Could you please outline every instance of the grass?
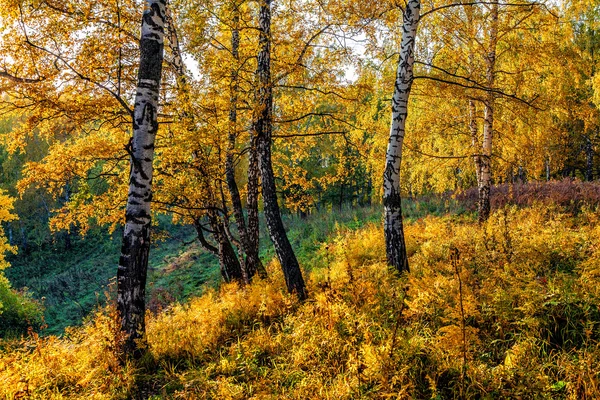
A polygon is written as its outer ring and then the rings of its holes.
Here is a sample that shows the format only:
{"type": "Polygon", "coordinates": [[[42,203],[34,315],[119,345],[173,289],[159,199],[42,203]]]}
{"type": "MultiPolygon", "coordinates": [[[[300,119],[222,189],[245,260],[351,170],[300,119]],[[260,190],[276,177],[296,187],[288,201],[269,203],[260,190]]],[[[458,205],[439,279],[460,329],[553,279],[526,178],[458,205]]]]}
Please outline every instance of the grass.
{"type": "MultiPolygon", "coordinates": [[[[11,267],[5,271],[14,288],[27,287],[34,297],[44,304],[45,311],[45,320],[47,327],[42,334],[61,334],[67,326],[77,325],[95,308],[106,303],[106,297],[113,289],[120,248],[120,237],[116,231],[112,236],[97,229],[86,237],[74,239],[71,250],[57,249],[45,249],[10,257],[11,267]]],[[[156,240],[151,250],[148,283],[148,304],[155,310],[164,307],[166,303],[174,301],[183,301],[191,296],[201,294],[205,285],[212,286],[216,285],[219,279],[217,262],[210,256],[202,252],[196,243],[184,245],[184,243],[193,242],[195,232],[189,227],[175,226],[162,219],[155,232],[156,236],[165,236],[163,240],[156,240]],[[168,230],[168,236],[158,234],[168,230]]]]}
{"type": "MultiPolygon", "coordinates": [[[[46,329],[43,334],[61,334],[67,326],[77,325],[96,307],[105,304],[106,293],[112,291],[119,256],[120,236],[118,231],[111,236],[98,227],[83,238],[73,238],[73,249],[48,248],[10,257],[11,266],[5,273],[15,288],[27,287],[34,297],[44,304],[46,329]]],[[[160,217],[154,235],[158,238],[151,249],[147,293],[148,308],[154,312],[163,309],[173,302],[183,302],[191,297],[200,295],[208,288],[216,288],[220,281],[217,258],[202,249],[195,240],[195,233],[193,227],[173,225],[166,217],[160,217]]],[[[342,209],[336,208],[323,209],[303,218],[291,213],[283,216],[289,237],[301,265],[307,268],[322,267],[325,261],[319,249],[327,239],[340,230],[357,230],[367,225],[381,222],[381,206],[355,207],[346,204],[342,209]]],[[[446,199],[408,199],[403,202],[407,221],[413,221],[428,214],[439,215],[461,211],[456,203],[446,199]]],[[[274,255],[264,220],[261,220],[261,253],[262,260],[270,260],[274,255]]]]}
{"type": "MultiPolygon", "coordinates": [[[[585,210],[573,215],[556,206],[537,205],[520,209],[511,205],[494,213],[488,223],[481,226],[469,215],[412,216],[405,227],[412,272],[400,278],[385,265],[383,238],[376,210],[345,210],[342,224],[320,216],[320,229],[333,229],[317,247],[317,232],[307,228],[293,240],[307,251],[303,256],[310,299],[302,304],[287,294],[278,262],[268,262],[269,278],[242,289],[233,284],[209,289],[185,302],[177,302],[147,318],[149,356],[136,365],[119,366],[114,349],[115,315],[111,307],[96,311],[81,328],[69,329],[64,337],[31,337],[8,343],[0,354],[0,390],[12,397],[48,398],[259,399],[482,398],[565,399],[596,398],[600,397],[600,373],[596,370],[600,359],[600,293],[597,282],[600,277],[599,217],[595,210],[585,210]],[[359,218],[375,219],[376,223],[363,223],[359,218]],[[365,212],[354,221],[353,212],[365,212]]],[[[188,256],[188,247],[167,258],[170,264],[188,256]]],[[[303,220],[293,218],[287,221],[293,234],[303,220]]]]}

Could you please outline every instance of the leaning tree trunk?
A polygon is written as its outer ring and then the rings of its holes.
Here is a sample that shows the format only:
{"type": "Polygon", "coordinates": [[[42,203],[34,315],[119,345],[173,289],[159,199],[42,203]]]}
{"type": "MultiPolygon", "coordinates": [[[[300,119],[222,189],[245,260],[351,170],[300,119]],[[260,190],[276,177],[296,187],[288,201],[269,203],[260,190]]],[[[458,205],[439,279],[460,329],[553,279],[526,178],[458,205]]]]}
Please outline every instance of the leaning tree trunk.
{"type": "Polygon", "coordinates": [[[299,299],[304,300],[307,296],[304,280],[297,260],[284,228],[279,209],[274,175],[271,158],[272,126],[272,108],[273,102],[270,66],[270,54],[271,0],[261,0],[259,14],[259,52],[257,58],[257,68],[258,86],[256,113],[254,124],[263,192],[264,212],[270,236],[283,271],[288,291],[297,295],[299,299]]]}
{"type": "MultiPolygon", "coordinates": [[[[480,180],[478,189],[479,199],[478,206],[479,222],[482,223],[488,219],[491,211],[490,201],[491,179],[491,164],[495,97],[494,93],[490,90],[487,94],[484,103],[484,121],[482,151],[480,159],[480,180]]],[[[494,1],[491,5],[491,9],[490,14],[491,18],[489,36],[489,51],[486,57],[486,75],[487,85],[489,89],[493,88],[495,81],[495,75],[496,53],[498,30],[498,2],[494,1]]]]}
{"type": "Polygon", "coordinates": [[[413,70],[415,42],[420,13],[420,0],[409,0],[404,12],[402,29],[403,33],[392,102],[392,117],[389,140],[386,155],[386,165],[383,179],[384,229],[386,248],[386,252],[388,264],[394,267],[400,272],[409,270],[407,253],[404,236],[401,202],[400,179],[400,170],[402,155],[402,147],[404,139],[409,97],[413,81],[413,70]]]}
{"type": "MultiPolygon", "coordinates": [[[[229,282],[234,280],[244,283],[247,279],[243,275],[240,263],[229,239],[224,223],[218,215],[212,210],[208,215],[209,220],[214,237],[217,243],[217,247],[210,245],[205,239],[202,228],[198,220],[194,220],[197,231],[199,240],[203,247],[218,257],[222,276],[225,282],[229,282]]],[[[176,28],[171,14],[169,8],[167,8],[166,17],[166,29],[169,40],[168,41],[172,57],[171,63],[173,66],[177,75],[178,88],[183,95],[183,99],[186,105],[190,100],[190,90],[187,79],[182,57],[176,28]]],[[[189,130],[195,130],[195,115],[186,109],[182,114],[182,118],[186,121],[187,126],[189,130]]],[[[229,158],[227,158],[226,167],[226,171],[229,171],[229,158]]],[[[211,185],[207,182],[206,186],[207,188],[211,185]]]]}
{"type": "Polygon", "coordinates": [[[216,211],[211,210],[208,214],[210,224],[213,235],[218,244],[218,254],[221,272],[223,278],[225,282],[229,282],[236,281],[243,284],[244,282],[243,272],[239,260],[233,247],[226,233],[224,224],[221,218],[217,215],[216,211]]]}
{"type": "Polygon", "coordinates": [[[128,146],[131,165],[128,197],[125,216],[126,220],[117,275],[117,308],[121,322],[121,328],[126,336],[122,350],[126,356],[140,357],[146,347],[142,342],[145,335],[145,290],[150,242],[152,185],[154,148],[155,137],[158,130],[157,112],[163,55],[163,36],[166,0],[147,0],[142,20],[140,47],[140,61],[137,90],[135,100],[133,120],[133,136],[128,146]]]}
{"type": "Polygon", "coordinates": [[[208,241],[204,235],[205,228],[203,226],[199,218],[194,219],[194,224],[197,234],[197,238],[203,248],[218,257],[219,261],[221,276],[225,282],[230,282],[234,280],[241,282],[242,276],[240,263],[236,256],[235,252],[229,240],[222,240],[225,235],[224,228],[220,228],[210,216],[209,219],[209,223],[214,237],[217,242],[217,246],[215,246],[208,241]]]}

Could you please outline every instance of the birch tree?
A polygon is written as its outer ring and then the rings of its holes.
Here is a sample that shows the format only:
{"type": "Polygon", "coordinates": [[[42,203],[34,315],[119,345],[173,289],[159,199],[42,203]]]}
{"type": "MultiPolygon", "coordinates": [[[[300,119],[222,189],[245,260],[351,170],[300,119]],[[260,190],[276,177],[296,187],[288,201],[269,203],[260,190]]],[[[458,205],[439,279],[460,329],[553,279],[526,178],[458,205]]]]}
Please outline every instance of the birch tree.
{"type": "Polygon", "coordinates": [[[409,0],[403,13],[402,35],[400,53],[397,69],[392,100],[392,112],[391,125],[386,156],[386,162],[383,181],[384,231],[386,247],[387,262],[401,272],[409,270],[408,260],[404,236],[401,200],[400,177],[400,171],[402,156],[402,149],[405,133],[409,97],[414,78],[413,71],[415,42],[420,15],[420,0],[409,0]]]}
{"type": "Polygon", "coordinates": [[[240,61],[239,49],[240,43],[240,15],[239,4],[234,0],[232,5],[231,54],[235,62],[231,69],[230,97],[228,142],[225,173],[227,185],[231,198],[233,213],[239,232],[241,245],[246,256],[243,262],[244,280],[249,283],[257,271],[263,276],[267,275],[259,257],[259,226],[258,213],[259,177],[257,151],[255,140],[252,137],[249,151],[247,200],[248,220],[246,225],[241,198],[235,176],[234,152],[236,145],[238,118],[239,82],[238,72],[240,61]]]}
{"type": "Polygon", "coordinates": [[[133,136],[128,146],[131,167],[129,185],[129,191],[125,214],[126,220],[117,275],[117,307],[121,321],[121,327],[126,336],[123,348],[124,353],[128,356],[140,356],[143,352],[143,345],[140,340],[144,341],[145,329],[145,290],[150,244],[152,187],[154,148],[158,125],[157,113],[164,47],[164,32],[166,5],[166,0],[147,0],[142,19],[138,84],[135,98],[133,122],[133,136]]]}
{"type": "Polygon", "coordinates": [[[257,58],[257,77],[258,83],[256,113],[254,124],[262,185],[265,217],[270,236],[273,243],[284,274],[288,291],[297,295],[300,300],[306,299],[307,294],[302,274],[298,262],[288,238],[282,221],[277,196],[275,180],[271,157],[272,131],[272,120],[273,97],[271,77],[271,0],[261,0],[259,14],[259,50],[257,58]]]}
{"type": "MultiPolygon", "coordinates": [[[[478,192],[479,196],[478,205],[478,214],[479,222],[485,221],[489,218],[490,212],[490,193],[492,176],[491,173],[491,166],[492,148],[494,125],[494,115],[495,93],[491,90],[489,90],[484,101],[484,113],[483,138],[480,157],[478,157],[476,166],[479,173],[478,180],[478,192]]],[[[493,1],[490,6],[490,18],[488,48],[488,53],[485,57],[486,73],[486,84],[489,89],[493,88],[495,83],[496,53],[496,49],[498,38],[498,1],[493,1]]]]}

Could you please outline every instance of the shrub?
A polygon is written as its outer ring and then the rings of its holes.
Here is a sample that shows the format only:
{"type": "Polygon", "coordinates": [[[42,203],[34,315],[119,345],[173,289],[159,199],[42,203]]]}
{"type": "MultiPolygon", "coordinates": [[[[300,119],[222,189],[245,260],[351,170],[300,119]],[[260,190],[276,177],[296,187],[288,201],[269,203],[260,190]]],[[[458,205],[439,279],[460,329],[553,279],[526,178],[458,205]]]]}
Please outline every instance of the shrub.
{"type": "Polygon", "coordinates": [[[32,299],[30,295],[25,291],[19,292],[11,288],[9,281],[0,273],[0,337],[13,337],[25,334],[32,329],[39,329],[43,321],[43,314],[41,305],[32,299]]]}

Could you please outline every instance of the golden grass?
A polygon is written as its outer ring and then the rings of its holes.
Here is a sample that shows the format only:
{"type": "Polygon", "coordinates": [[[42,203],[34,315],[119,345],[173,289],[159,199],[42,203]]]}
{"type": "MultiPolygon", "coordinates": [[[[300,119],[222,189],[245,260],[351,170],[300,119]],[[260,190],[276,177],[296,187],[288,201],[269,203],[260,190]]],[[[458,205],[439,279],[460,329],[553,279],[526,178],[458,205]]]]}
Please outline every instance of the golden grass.
{"type": "Polygon", "coordinates": [[[406,226],[412,273],[400,278],[386,267],[381,229],[372,225],[355,232],[343,231],[322,246],[316,257],[326,258],[325,268],[312,270],[307,277],[311,299],[301,304],[286,293],[278,263],[269,264],[270,279],[242,288],[229,284],[181,305],[177,303],[158,315],[148,315],[148,341],[152,358],[135,367],[119,367],[114,350],[114,314],[108,309],[97,312],[84,327],[69,330],[63,338],[33,336],[18,342],[7,343],[0,354],[0,394],[8,399],[128,398],[141,393],[152,398],[201,399],[284,399],[459,398],[600,398],[599,298],[600,242],[597,213],[588,210],[575,217],[545,205],[525,209],[507,208],[495,213],[487,224],[481,227],[466,217],[429,217],[406,226]]]}

